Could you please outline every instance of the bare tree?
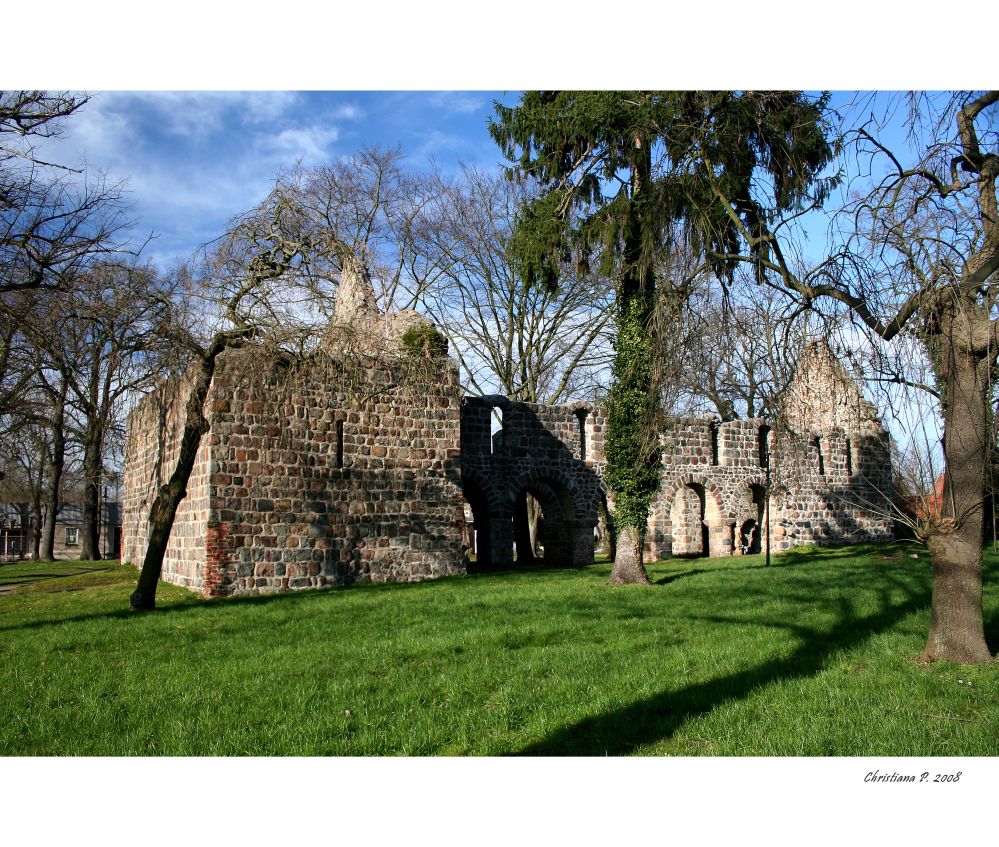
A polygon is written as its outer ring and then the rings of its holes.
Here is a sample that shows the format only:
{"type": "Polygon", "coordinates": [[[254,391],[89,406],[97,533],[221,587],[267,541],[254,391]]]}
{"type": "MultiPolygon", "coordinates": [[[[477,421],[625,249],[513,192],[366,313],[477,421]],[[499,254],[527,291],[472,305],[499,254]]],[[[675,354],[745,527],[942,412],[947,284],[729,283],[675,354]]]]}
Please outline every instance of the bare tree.
{"type": "Polygon", "coordinates": [[[269,195],[253,209],[233,218],[226,233],[200,250],[193,275],[206,281],[206,299],[216,304],[217,318],[228,308],[239,308],[238,319],[286,337],[297,331],[300,345],[308,346],[331,319],[338,282],[345,266],[371,274],[381,308],[412,306],[414,296],[402,284],[415,267],[411,247],[415,219],[428,198],[427,183],[402,171],[400,150],[369,147],[350,158],[311,169],[298,167],[278,177],[269,195]]]}
{"type": "MultiPolygon", "coordinates": [[[[792,294],[806,304],[826,303],[884,341],[893,341],[909,328],[923,340],[929,352],[942,405],[944,474],[943,501],[940,518],[924,531],[934,567],[932,622],[923,659],[975,663],[991,661],[982,621],[982,575],[983,507],[991,437],[990,408],[997,350],[996,272],[999,267],[999,209],[995,187],[999,171],[999,137],[995,130],[999,92],[957,94],[937,109],[928,99],[915,104],[914,115],[936,110],[920,155],[909,165],[881,140],[879,127],[869,123],[850,134],[859,156],[884,167],[871,186],[844,209],[840,245],[823,261],[800,272],[792,264],[786,221],[776,221],[755,213],[749,226],[742,214],[748,203],[715,180],[712,184],[721,208],[752,249],[752,254],[725,256],[752,264],[758,281],[792,294]]],[[[711,180],[710,155],[701,168],[706,179],[711,180]]],[[[710,139],[711,127],[702,127],[703,139],[710,139]]]]}
{"type": "Polygon", "coordinates": [[[81,450],[84,479],[81,559],[100,559],[101,486],[105,476],[105,455],[116,430],[124,429],[124,402],[133,394],[146,390],[159,376],[161,360],[168,355],[168,328],[172,313],[168,284],[150,267],[99,262],[74,281],[72,295],[66,299],[67,319],[61,331],[62,359],[68,366],[69,402],[73,412],[69,429],[81,450]]]}
{"type": "Polygon", "coordinates": [[[503,176],[465,167],[461,179],[451,181],[437,175],[434,201],[423,209],[414,240],[419,270],[410,276],[413,297],[449,339],[451,352],[458,358],[462,378],[468,390],[482,394],[501,392],[515,400],[538,403],[556,403],[582,395],[593,397],[604,377],[612,354],[609,336],[612,294],[608,281],[596,275],[575,274],[570,267],[564,268],[566,283],[556,290],[539,286],[527,287],[518,273],[508,246],[518,212],[533,192],[528,184],[512,182],[503,176]]]}
{"type": "Polygon", "coordinates": [[[663,336],[663,341],[680,361],[672,368],[672,378],[663,380],[663,386],[677,395],[665,408],[689,415],[711,412],[726,420],[774,416],[782,395],[791,381],[797,359],[801,352],[806,328],[800,309],[785,299],[774,299],[768,290],[753,286],[724,286],[711,275],[702,275],[663,336]]]}
{"type": "Polygon", "coordinates": [[[0,292],[57,288],[68,280],[66,272],[95,256],[122,253],[128,249],[123,233],[129,224],[122,200],[122,185],[41,159],[37,152],[37,140],[59,136],[64,121],[89,100],[84,96],[34,91],[28,92],[0,92],[0,292]]]}

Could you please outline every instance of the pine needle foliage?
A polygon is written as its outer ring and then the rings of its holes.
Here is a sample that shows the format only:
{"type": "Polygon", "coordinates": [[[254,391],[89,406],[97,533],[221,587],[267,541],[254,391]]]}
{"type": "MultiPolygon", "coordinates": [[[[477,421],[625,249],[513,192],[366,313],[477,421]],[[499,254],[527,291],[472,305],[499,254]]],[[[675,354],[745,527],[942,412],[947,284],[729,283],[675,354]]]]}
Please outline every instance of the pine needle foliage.
{"type": "Polygon", "coordinates": [[[740,247],[750,235],[750,250],[766,259],[769,243],[755,240],[773,214],[824,199],[838,177],[819,178],[834,154],[825,117],[827,97],[810,98],[799,92],[542,91],[525,93],[516,107],[498,105],[489,130],[511,164],[510,175],[536,179],[543,192],[523,209],[510,247],[525,285],[559,286],[559,271],[569,261],[584,271],[593,266],[615,281],[617,300],[617,345],[609,403],[607,480],[617,502],[617,526],[644,529],[651,500],[659,485],[660,456],[656,438],[661,387],[655,384],[653,315],[657,298],[681,301],[689,291],[686,281],[657,278],[656,270],[681,238],[685,249],[694,251],[718,276],[730,277],[740,247]],[[719,188],[734,204],[719,203],[719,188]]]}

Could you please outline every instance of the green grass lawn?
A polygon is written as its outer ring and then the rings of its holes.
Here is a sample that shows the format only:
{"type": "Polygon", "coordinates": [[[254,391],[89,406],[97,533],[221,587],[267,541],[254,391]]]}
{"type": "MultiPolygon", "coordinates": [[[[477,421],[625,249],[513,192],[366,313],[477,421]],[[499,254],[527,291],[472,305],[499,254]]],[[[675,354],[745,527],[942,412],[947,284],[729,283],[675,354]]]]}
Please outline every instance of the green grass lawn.
{"type": "MultiPolygon", "coordinates": [[[[429,582],[208,601],[173,586],[161,585],[157,612],[136,616],[125,611],[137,572],[109,562],[0,565],[0,584],[18,587],[0,596],[0,755],[461,755],[465,754],[999,756],[999,668],[918,665],[929,624],[930,564],[923,551],[913,560],[904,544],[785,555],[766,568],[761,557],[673,560],[650,565],[654,588],[606,586],[610,565],[468,576],[429,582]]],[[[986,627],[991,649],[999,648],[999,556],[986,561],[986,627]]]]}

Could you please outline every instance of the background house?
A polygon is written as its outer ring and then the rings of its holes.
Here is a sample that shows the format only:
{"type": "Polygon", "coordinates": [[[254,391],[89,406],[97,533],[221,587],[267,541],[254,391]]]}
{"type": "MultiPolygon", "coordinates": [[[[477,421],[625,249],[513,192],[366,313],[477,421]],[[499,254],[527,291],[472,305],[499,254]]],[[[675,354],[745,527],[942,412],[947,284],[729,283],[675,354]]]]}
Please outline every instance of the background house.
{"type": "MultiPolygon", "coordinates": [[[[0,503],[0,562],[26,558],[31,555],[32,541],[35,529],[29,503],[0,503]]],[[[81,503],[62,503],[57,511],[54,544],[54,554],[56,559],[78,559],[82,545],[83,508],[81,503]]],[[[121,541],[121,503],[112,501],[101,502],[100,551],[103,559],[116,559],[120,557],[121,541]]]]}

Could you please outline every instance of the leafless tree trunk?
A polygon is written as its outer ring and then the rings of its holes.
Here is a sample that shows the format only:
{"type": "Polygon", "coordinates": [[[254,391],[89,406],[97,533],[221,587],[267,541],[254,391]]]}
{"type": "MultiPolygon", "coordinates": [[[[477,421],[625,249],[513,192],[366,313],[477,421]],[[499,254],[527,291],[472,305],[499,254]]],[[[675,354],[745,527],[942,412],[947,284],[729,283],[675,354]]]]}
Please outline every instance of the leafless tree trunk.
{"type": "Polygon", "coordinates": [[[989,412],[995,353],[988,320],[973,320],[980,309],[973,298],[962,297],[941,310],[938,338],[942,341],[941,372],[945,398],[943,448],[946,468],[941,517],[929,530],[927,544],[932,555],[934,576],[931,625],[923,658],[926,662],[942,660],[966,664],[990,662],[992,658],[984,636],[982,597],[982,560],[984,508],[991,443],[989,412]]]}
{"type": "Polygon", "coordinates": [[[39,552],[39,558],[44,561],[54,560],[54,548],[57,514],[59,506],[60,489],[65,463],[66,442],[65,435],[65,413],[67,385],[64,379],[59,390],[53,396],[52,417],[50,425],[51,439],[51,451],[44,497],[44,522],[41,529],[41,538],[39,552]]]}
{"type": "Polygon", "coordinates": [[[149,537],[137,587],[130,598],[130,610],[135,611],[146,611],[155,609],[156,589],[162,570],[163,560],[179,504],[187,494],[187,485],[194,466],[201,438],[209,431],[210,424],[204,413],[205,403],[215,370],[218,357],[227,347],[236,346],[248,333],[244,331],[217,334],[210,347],[201,355],[194,370],[192,389],[185,406],[185,418],[177,461],[169,481],[159,489],[149,511],[149,537]]]}

